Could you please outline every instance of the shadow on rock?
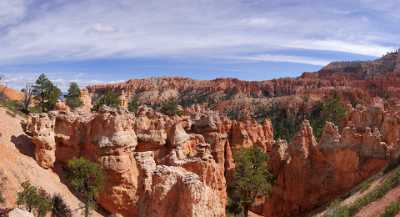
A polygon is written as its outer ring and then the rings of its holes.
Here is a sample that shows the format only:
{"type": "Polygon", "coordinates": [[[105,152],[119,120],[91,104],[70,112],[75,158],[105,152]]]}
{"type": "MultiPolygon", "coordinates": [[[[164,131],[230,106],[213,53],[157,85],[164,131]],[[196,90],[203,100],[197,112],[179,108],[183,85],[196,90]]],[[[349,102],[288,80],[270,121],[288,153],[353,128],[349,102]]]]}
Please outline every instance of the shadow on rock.
{"type": "Polygon", "coordinates": [[[23,154],[28,156],[34,158],[34,145],[31,141],[30,137],[26,135],[22,134],[18,136],[12,136],[11,139],[12,143],[14,143],[16,148],[23,154]]]}

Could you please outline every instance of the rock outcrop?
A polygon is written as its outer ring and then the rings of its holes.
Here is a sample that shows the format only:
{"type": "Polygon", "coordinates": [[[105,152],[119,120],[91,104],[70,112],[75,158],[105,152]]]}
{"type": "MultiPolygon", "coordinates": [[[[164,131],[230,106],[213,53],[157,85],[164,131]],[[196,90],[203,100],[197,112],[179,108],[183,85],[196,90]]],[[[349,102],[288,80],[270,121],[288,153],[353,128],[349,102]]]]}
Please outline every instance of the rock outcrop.
{"type": "Polygon", "coordinates": [[[260,123],[249,117],[233,121],[228,119],[225,115],[199,107],[191,107],[181,116],[167,116],[147,107],[140,107],[136,115],[123,109],[112,109],[104,107],[95,113],[61,111],[46,115],[33,115],[27,127],[35,143],[38,162],[45,168],[51,168],[54,162],[65,163],[72,158],[82,156],[99,163],[105,170],[109,178],[105,190],[97,199],[100,205],[112,214],[121,214],[125,216],[225,216],[224,209],[227,202],[226,179],[234,168],[233,153],[242,148],[257,146],[270,155],[270,169],[277,179],[269,197],[258,203],[253,211],[268,217],[285,217],[301,215],[332,200],[383,168],[386,163],[395,156],[400,134],[400,123],[397,110],[389,110],[380,100],[374,100],[374,104],[367,107],[363,106],[349,107],[348,115],[340,129],[332,123],[327,122],[317,142],[309,122],[305,121],[297,134],[290,143],[283,140],[274,141],[271,121],[267,119],[260,123]]]}
{"type": "Polygon", "coordinates": [[[31,213],[25,210],[19,209],[20,208],[16,208],[12,210],[8,213],[8,217],[33,217],[35,216],[31,213]]]}
{"type": "Polygon", "coordinates": [[[106,173],[107,181],[104,190],[97,198],[97,202],[105,209],[113,214],[121,214],[125,216],[157,216],[161,212],[165,216],[176,216],[176,212],[185,217],[198,216],[208,216],[225,217],[226,187],[224,172],[224,165],[217,164],[212,155],[210,145],[205,142],[202,135],[185,132],[185,128],[190,128],[187,118],[171,118],[149,110],[138,118],[124,109],[114,109],[103,107],[96,113],[90,113],[59,111],[50,114],[32,115],[28,123],[27,128],[31,135],[36,147],[35,151],[38,162],[43,168],[52,168],[55,162],[63,164],[76,157],[82,156],[101,165],[106,173]],[[168,195],[177,195],[173,201],[168,195]],[[167,194],[159,198],[159,194],[167,194]],[[173,179],[175,183],[169,182],[173,179]]]}
{"type": "MultiPolygon", "coordinates": [[[[269,199],[265,202],[262,214],[267,217],[281,217],[298,216],[330,201],[348,191],[354,186],[383,168],[387,162],[391,159],[392,151],[388,146],[384,136],[380,132],[384,125],[386,117],[391,119],[392,115],[388,113],[383,116],[383,110],[378,110],[374,107],[368,107],[359,106],[350,112],[347,124],[340,133],[338,127],[331,123],[326,124],[318,144],[314,137],[310,125],[307,120],[289,145],[281,140],[274,144],[271,153],[271,170],[276,177],[276,181],[269,199]]],[[[397,132],[398,128],[393,130],[397,132]]]]}
{"type": "Polygon", "coordinates": [[[32,141],[35,145],[35,157],[40,166],[44,168],[52,168],[56,160],[55,151],[56,151],[55,132],[54,134],[55,122],[55,113],[50,113],[48,114],[43,114],[35,115],[30,118],[29,124],[27,127],[27,132],[33,137],[32,141]]]}

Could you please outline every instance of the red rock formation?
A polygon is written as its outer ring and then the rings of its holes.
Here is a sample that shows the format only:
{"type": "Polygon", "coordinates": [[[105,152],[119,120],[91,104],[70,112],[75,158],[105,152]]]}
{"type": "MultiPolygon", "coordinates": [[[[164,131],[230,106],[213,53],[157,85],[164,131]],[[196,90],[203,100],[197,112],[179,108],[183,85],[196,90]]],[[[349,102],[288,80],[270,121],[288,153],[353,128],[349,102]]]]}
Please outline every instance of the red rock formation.
{"type": "Polygon", "coordinates": [[[54,134],[55,122],[55,116],[53,112],[48,114],[43,114],[35,115],[31,117],[28,125],[27,126],[27,132],[33,137],[32,141],[35,146],[35,158],[40,166],[44,168],[52,168],[56,160],[55,151],[56,151],[55,132],[54,134]]]}
{"type": "Polygon", "coordinates": [[[99,196],[98,201],[105,209],[114,214],[118,213],[127,216],[223,216],[224,208],[227,199],[225,175],[234,168],[232,150],[255,145],[263,148],[270,156],[270,169],[277,179],[269,199],[253,210],[267,217],[283,217],[300,215],[334,199],[383,167],[392,156],[399,137],[400,127],[397,111],[385,110],[385,106],[379,102],[369,107],[359,106],[350,109],[348,117],[344,122],[344,127],[340,131],[333,123],[327,123],[318,143],[314,137],[309,122],[305,122],[290,144],[282,140],[274,141],[271,123],[268,119],[261,124],[249,118],[239,121],[231,121],[218,113],[199,108],[188,109],[182,117],[169,117],[146,107],[139,108],[138,117],[122,109],[111,109],[103,108],[97,113],[61,112],[55,113],[54,125],[40,125],[51,120],[47,115],[33,116],[28,129],[34,129],[32,135],[37,144],[38,161],[48,167],[56,160],[62,164],[76,156],[84,156],[101,164],[109,177],[105,191],[99,196]],[[52,136],[55,140],[51,153],[45,151],[44,145],[52,136]],[[51,159],[56,156],[52,163],[42,159],[51,159]]]}
{"type": "MultiPolygon", "coordinates": [[[[293,140],[289,145],[281,141],[274,145],[271,155],[272,160],[271,167],[272,171],[277,177],[271,196],[264,205],[263,215],[267,217],[287,217],[300,215],[330,201],[336,197],[349,190],[354,186],[366,178],[372,175],[382,168],[389,159],[390,154],[377,129],[372,131],[369,127],[364,128],[363,134],[358,132],[355,128],[345,127],[342,134],[339,133],[338,128],[331,123],[327,123],[324,129],[319,143],[316,142],[310,126],[308,122],[304,122],[303,126],[293,140]]],[[[360,122],[358,126],[360,128],[364,126],[364,122],[360,122]]]]}
{"type": "Polygon", "coordinates": [[[72,158],[82,156],[99,163],[105,170],[107,177],[105,189],[97,198],[97,202],[104,208],[114,214],[121,214],[125,216],[141,216],[144,212],[149,216],[155,216],[158,212],[165,212],[165,216],[176,216],[170,207],[180,210],[183,216],[203,216],[203,214],[219,217],[225,216],[226,188],[224,173],[224,167],[216,163],[211,154],[210,145],[205,143],[204,138],[198,134],[190,134],[185,131],[184,126],[189,128],[188,121],[185,117],[175,119],[150,111],[136,120],[133,114],[121,109],[112,109],[103,106],[97,113],[61,112],[52,113],[52,116],[46,115],[35,115],[31,117],[28,126],[34,141],[37,146],[36,151],[37,158],[40,165],[46,168],[52,167],[56,160],[61,163],[65,163],[72,158]],[[181,201],[157,198],[159,187],[165,187],[165,194],[175,194],[175,188],[179,189],[181,201]],[[162,180],[168,180],[171,174],[175,179],[179,179],[173,188],[164,185],[162,180]],[[157,164],[163,163],[167,164],[163,168],[173,173],[159,175],[156,169],[157,164]],[[166,204],[166,210],[159,204],[148,204],[153,201],[159,201],[166,204]],[[139,132],[139,145],[134,128],[139,132]],[[144,207],[148,207],[148,210],[140,211],[144,207]],[[159,179],[161,183],[153,182],[159,179]],[[138,124],[137,120],[144,120],[138,124]],[[158,211],[154,212],[157,206],[158,211]]]}

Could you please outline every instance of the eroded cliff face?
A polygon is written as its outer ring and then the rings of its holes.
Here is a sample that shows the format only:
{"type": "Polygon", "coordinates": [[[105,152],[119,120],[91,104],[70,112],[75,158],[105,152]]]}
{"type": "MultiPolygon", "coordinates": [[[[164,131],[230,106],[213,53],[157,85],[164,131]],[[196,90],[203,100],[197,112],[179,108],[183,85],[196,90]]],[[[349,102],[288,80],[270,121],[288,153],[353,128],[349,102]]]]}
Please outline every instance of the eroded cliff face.
{"type": "Polygon", "coordinates": [[[165,217],[178,215],[183,217],[200,216],[206,216],[225,217],[226,185],[224,174],[224,164],[218,164],[211,153],[211,145],[206,143],[202,135],[185,132],[190,127],[188,117],[169,117],[145,108],[143,113],[137,117],[123,109],[111,109],[103,106],[97,113],[76,113],[61,111],[55,112],[50,115],[44,114],[31,116],[27,128],[36,147],[35,152],[38,163],[45,168],[53,168],[56,163],[64,164],[75,157],[83,156],[100,164],[107,174],[107,182],[104,190],[97,198],[97,202],[108,211],[113,214],[121,214],[125,216],[159,216],[160,212],[165,217]]]}
{"type": "Polygon", "coordinates": [[[36,146],[36,157],[40,165],[46,168],[52,168],[56,162],[63,164],[75,157],[83,156],[102,165],[107,174],[108,180],[105,190],[97,199],[98,203],[112,214],[120,213],[125,216],[209,216],[224,217],[227,199],[225,175],[229,179],[229,174],[234,168],[233,151],[257,145],[270,155],[270,170],[276,177],[276,182],[269,197],[256,203],[252,210],[267,217],[284,217],[301,215],[325,203],[346,192],[360,182],[383,168],[387,161],[395,156],[400,134],[400,117],[396,109],[386,109],[381,100],[376,100],[371,106],[348,107],[349,111],[341,129],[331,123],[327,123],[320,138],[316,141],[310,123],[306,120],[290,144],[283,140],[274,141],[272,125],[268,119],[260,123],[250,118],[234,121],[229,120],[225,115],[199,107],[192,107],[186,110],[183,116],[167,116],[144,106],[139,108],[136,116],[123,109],[102,108],[96,113],[60,111],[47,115],[35,115],[31,117],[27,127],[36,146]]]}
{"type": "Polygon", "coordinates": [[[398,137],[394,140],[393,132],[398,132],[399,127],[395,124],[398,116],[397,112],[384,111],[383,104],[376,104],[368,107],[358,106],[350,111],[345,126],[341,131],[333,123],[327,122],[318,143],[314,137],[309,122],[305,121],[292,142],[288,144],[284,141],[277,141],[271,149],[271,171],[277,178],[270,197],[264,204],[262,214],[267,217],[287,217],[300,215],[334,199],[348,191],[357,184],[382,169],[390,159],[394,158],[398,137]],[[392,127],[390,131],[387,130],[388,124],[392,127]]]}

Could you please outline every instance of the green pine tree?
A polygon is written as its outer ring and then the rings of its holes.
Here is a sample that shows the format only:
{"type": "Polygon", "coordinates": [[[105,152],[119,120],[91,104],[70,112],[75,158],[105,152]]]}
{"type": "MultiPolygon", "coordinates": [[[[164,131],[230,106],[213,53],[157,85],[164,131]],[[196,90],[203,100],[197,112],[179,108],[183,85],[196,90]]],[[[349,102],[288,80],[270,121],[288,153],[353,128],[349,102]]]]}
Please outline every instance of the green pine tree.
{"type": "Polygon", "coordinates": [[[46,112],[54,109],[57,102],[57,101],[61,95],[61,90],[50,81],[45,74],[41,74],[37,80],[36,81],[34,86],[33,87],[33,91],[35,98],[41,111],[42,112],[46,112]]]}
{"type": "Polygon", "coordinates": [[[254,147],[249,149],[242,149],[236,152],[234,156],[235,162],[235,169],[232,181],[229,183],[228,187],[229,203],[227,209],[228,212],[234,215],[244,216],[247,217],[249,209],[254,202],[257,196],[266,196],[270,192],[274,178],[268,171],[268,156],[262,152],[260,148],[254,147]]]}
{"type": "Polygon", "coordinates": [[[72,82],[70,85],[69,90],[68,88],[68,93],[65,98],[66,98],[66,103],[71,109],[75,109],[81,106],[82,106],[83,102],[82,103],[80,96],[81,98],[81,91],[77,83],[76,82],[72,82]]]}
{"type": "Polygon", "coordinates": [[[26,181],[21,184],[21,185],[23,189],[22,191],[17,193],[17,204],[21,206],[25,206],[29,212],[36,212],[38,217],[44,217],[52,208],[52,203],[50,197],[43,189],[39,189],[34,186],[29,183],[31,182],[26,181]]]}
{"type": "Polygon", "coordinates": [[[67,167],[67,179],[71,187],[78,195],[83,201],[85,205],[84,213],[85,217],[89,217],[91,209],[95,208],[95,199],[96,195],[102,191],[104,184],[105,180],[105,176],[103,171],[101,167],[97,164],[89,161],[83,158],[75,159],[69,161],[67,167]]]}

